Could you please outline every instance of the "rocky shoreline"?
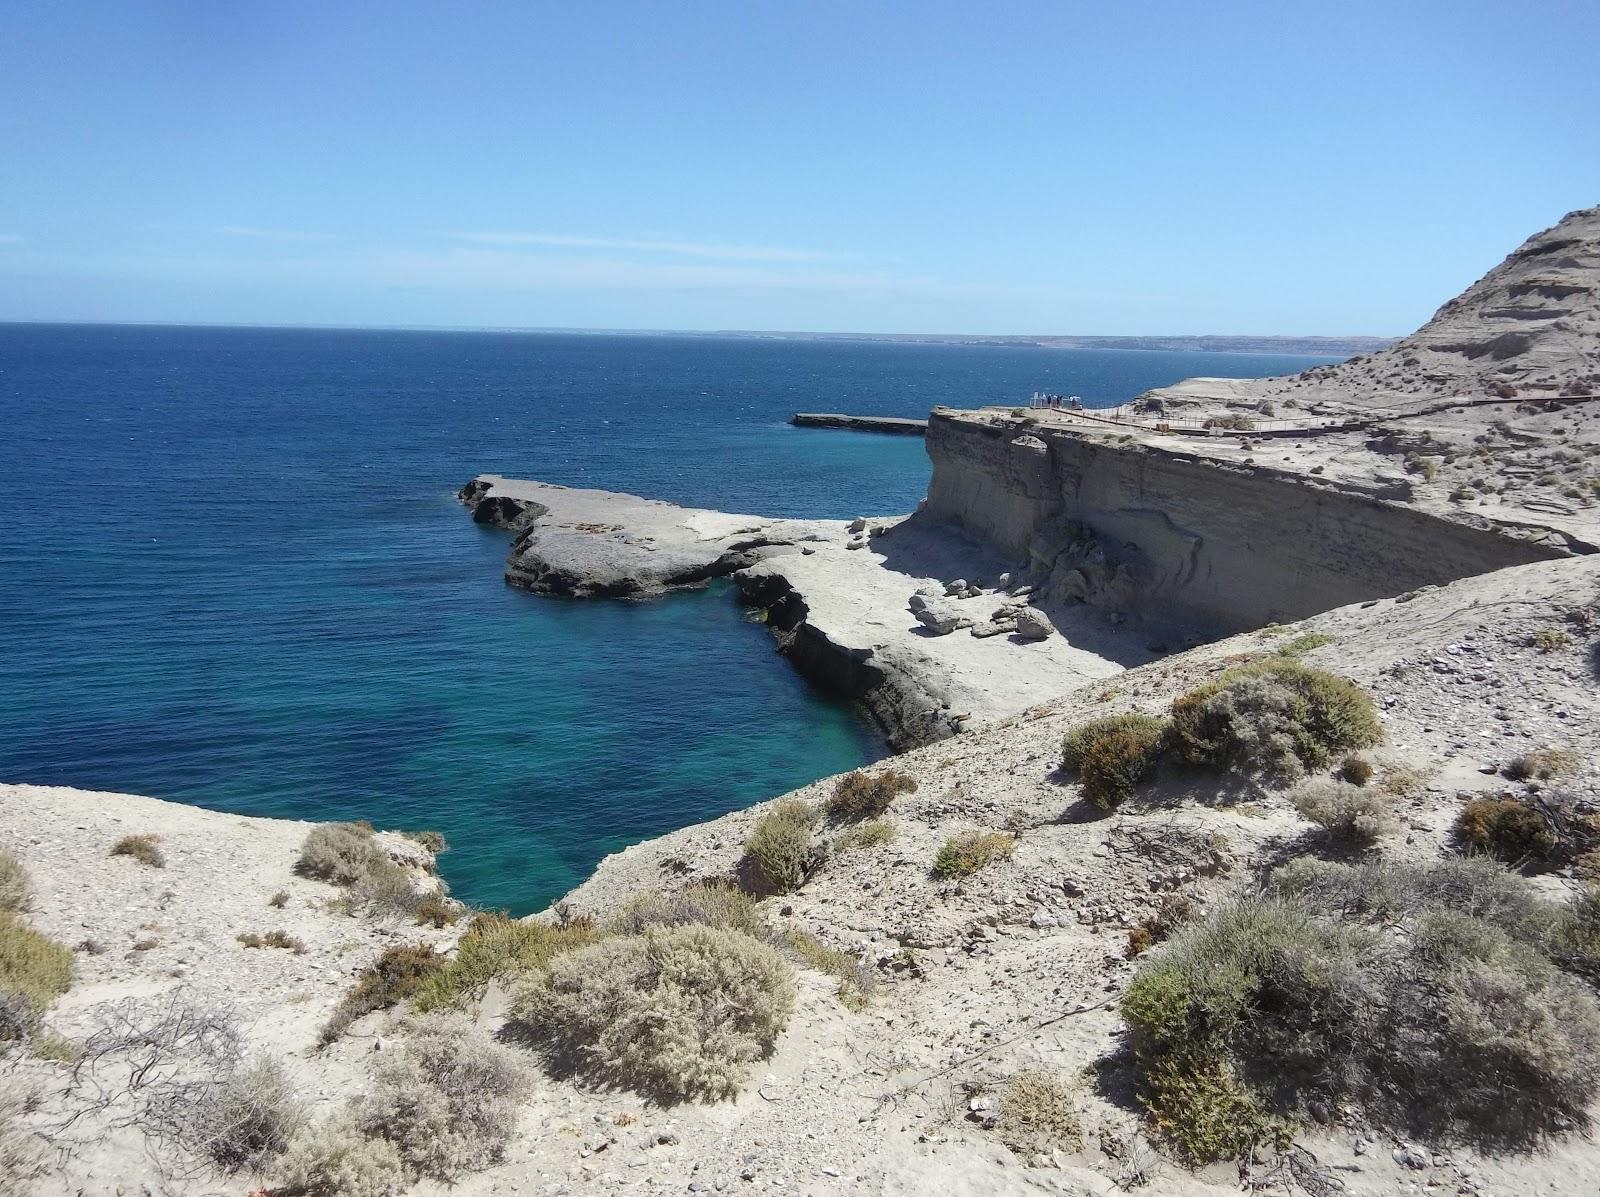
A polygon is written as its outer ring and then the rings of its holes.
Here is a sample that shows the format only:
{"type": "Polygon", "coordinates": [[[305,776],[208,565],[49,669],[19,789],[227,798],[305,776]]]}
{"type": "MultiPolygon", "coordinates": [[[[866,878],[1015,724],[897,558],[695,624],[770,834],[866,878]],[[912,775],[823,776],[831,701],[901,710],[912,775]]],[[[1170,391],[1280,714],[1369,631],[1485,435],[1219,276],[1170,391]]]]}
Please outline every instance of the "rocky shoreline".
{"type": "Polygon", "coordinates": [[[476,519],[514,534],[504,578],[510,585],[551,597],[641,599],[730,577],[743,604],[760,609],[780,651],[803,676],[823,690],[861,703],[897,750],[928,743],[1002,719],[1060,692],[1061,685],[1105,677],[1156,654],[1144,640],[1089,611],[1037,607],[1010,559],[969,536],[919,516],[842,521],[769,519],[684,508],[627,495],[482,475],[464,486],[458,496],[476,519]]]}

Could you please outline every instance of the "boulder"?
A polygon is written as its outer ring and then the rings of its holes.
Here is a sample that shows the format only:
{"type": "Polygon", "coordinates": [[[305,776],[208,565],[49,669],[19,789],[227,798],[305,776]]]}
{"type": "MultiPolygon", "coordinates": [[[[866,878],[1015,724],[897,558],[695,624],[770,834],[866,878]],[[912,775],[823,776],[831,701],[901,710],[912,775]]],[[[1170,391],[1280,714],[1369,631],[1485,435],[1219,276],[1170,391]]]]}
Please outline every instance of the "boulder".
{"type": "Polygon", "coordinates": [[[908,605],[912,613],[920,623],[939,636],[949,634],[961,628],[972,626],[973,620],[947,600],[928,597],[918,594],[913,595],[908,605]]]}
{"type": "Polygon", "coordinates": [[[1054,628],[1046,615],[1035,607],[1026,607],[1019,610],[1016,617],[1016,634],[1024,639],[1035,640],[1043,639],[1053,634],[1054,628]]]}

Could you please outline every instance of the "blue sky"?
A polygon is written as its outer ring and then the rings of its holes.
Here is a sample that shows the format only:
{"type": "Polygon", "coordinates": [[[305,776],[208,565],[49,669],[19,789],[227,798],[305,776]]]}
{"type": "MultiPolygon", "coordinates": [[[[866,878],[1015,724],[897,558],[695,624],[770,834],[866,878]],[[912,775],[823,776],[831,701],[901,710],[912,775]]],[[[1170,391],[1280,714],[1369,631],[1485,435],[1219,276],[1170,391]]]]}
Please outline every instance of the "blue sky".
{"type": "Polygon", "coordinates": [[[0,319],[1024,333],[1395,333],[1407,331],[1540,227],[1600,199],[1600,3],[1227,3],[712,3],[12,3],[0,29],[0,319]]]}

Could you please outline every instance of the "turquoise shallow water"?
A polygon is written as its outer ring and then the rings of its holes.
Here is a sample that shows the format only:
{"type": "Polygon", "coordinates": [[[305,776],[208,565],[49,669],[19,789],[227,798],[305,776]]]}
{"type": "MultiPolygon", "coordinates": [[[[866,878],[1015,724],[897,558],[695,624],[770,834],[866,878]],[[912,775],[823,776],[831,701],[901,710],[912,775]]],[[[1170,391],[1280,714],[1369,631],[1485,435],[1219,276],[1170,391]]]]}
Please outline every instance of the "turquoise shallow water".
{"type": "Polygon", "coordinates": [[[1187,375],[1297,371],[1317,359],[655,337],[0,325],[0,779],[137,792],[250,814],[371,819],[380,826],[442,829],[453,845],[443,869],[459,897],[520,913],[540,907],[583,878],[605,852],[877,758],[884,746],[853,711],[813,694],[774,653],[764,628],[745,619],[725,586],[646,603],[537,600],[500,583],[507,536],[472,524],[453,491],[483,470],[638,493],[721,510],[828,517],[909,511],[925,490],[928,468],[920,440],[787,428],[794,409],[920,416],[934,403],[1018,402],[1034,389],[1072,391],[1106,404],[1187,375]]]}

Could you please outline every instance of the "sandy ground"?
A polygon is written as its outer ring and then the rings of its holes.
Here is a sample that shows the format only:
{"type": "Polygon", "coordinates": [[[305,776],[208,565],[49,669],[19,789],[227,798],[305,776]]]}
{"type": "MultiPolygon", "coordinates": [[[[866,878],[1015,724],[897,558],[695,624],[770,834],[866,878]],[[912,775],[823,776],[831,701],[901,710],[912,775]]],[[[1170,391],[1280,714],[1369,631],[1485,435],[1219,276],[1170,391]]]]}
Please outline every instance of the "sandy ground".
{"type": "MultiPolygon", "coordinates": [[[[1437,854],[1462,796],[1513,784],[1485,771],[1534,746],[1573,747],[1588,763],[1575,784],[1593,791],[1600,754],[1600,694],[1592,631],[1551,652],[1533,646],[1535,633],[1600,600],[1600,559],[1526,566],[1409,597],[1337,610],[1290,629],[1240,636],[1097,681],[989,727],[897,758],[920,786],[895,804],[891,844],[837,855],[799,894],[764,904],[772,922],[802,927],[869,963],[880,985],[867,1011],[845,1010],[827,977],[804,971],[798,1013],[736,1102],[666,1107],[549,1078],[540,1081],[507,1159],[450,1189],[456,1194],[759,1192],[790,1193],[1111,1193],[1137,1169],[1150,1177],[1144,1192],[1171,1197],[1239,1191],[1231,1165],[1193,1176],[1161,1160],[1139,1136],[1136,1107],[1127,1091],[1079,1080],[1085,1146],[1028,1165],[969,1117],[971,1104],[1010,1073],[1038,1066],[1070,1078],[1118,1051],[1122,1028],[1113,1001],[1133,970],[1121,951],[1127,928],[1170,891],[1209,901],[1247,880],[1255,863],[1317,848],[1281,794],[1210,792],[1169,777],[1110,817],[1095,817],[1058,770],[1060,735],[1085,716],[1132,707],[1154,711],[1228,661],[1310,628],[1336,638],[1308,658],[1368,685],[1383,708],[1388,742],[1373,755],[1382,773],[1406,768],[1423,781],[1401,805],[1403,827],[1382,848],[1400,857],[1437,854]],[[934,880],[928,866],[945,837],[965,827],[1010,828],[1021,836],[1014,858],[958,883],[934,880]],[[1223,871],[1209,876],[1210,835],[1223,836],[1223,871]]],[[[289,869],[306,824],[246,819],[126,796],[11,786],[0,788],[0,829],[39,881],[34,924],[69,943],[92,938],[110,950],[80,957],[79,983],[49,1019],[64,1034],[83,1029],[99,1001],[179,990],[237,1010],[256,1044],[286,1058],[307,1095],[325,1104],[359,1088],[390,1018],[372,1015],[335,1051],[311,1051],[314,1031],[355,969],[397,939],[449,941],[451,933],[371,925],[324,909],[333,887],[296,878],[289,869]],[[169,863],[160,871],[107,855],[112,840],[132,830],[160,833],[169,863]],[[238,947],[234,934],[281,925],[307,943],[305,956],[238,947]],[[281,888],[292,896],[282,912],[265,904],[281,888]],[[161,946],[136,953],[131,942],[150,934],[161,946]]],[[[1350,1121],[1301,1140],[1353,1193],[1589,1194],[1600,1153],[1576,1135],[1533,1155],[1488,1160],[1454,1146],[1425,1144],[1420,1169],[1396,1161],[1407,1145],[1350,1121]]],[[[610,858],[570,897],[576,908],[602,912],[668,875],[721,876],[731,871],[759,807],[636,846],[610,858]]],[[[124,1135],[78,1146],[44,1193],[107,1192],[153,1181],[152,1164],[124,1135]]],[[[174,1185],[174,1192],[249,1191],[254,1179],[174,1185]]],[[[501,1003],[488,1001],[481,1018],[497,1026],[501,1003]]],[[[829,781],[798,792],[817,799],[829,781]]]]}

